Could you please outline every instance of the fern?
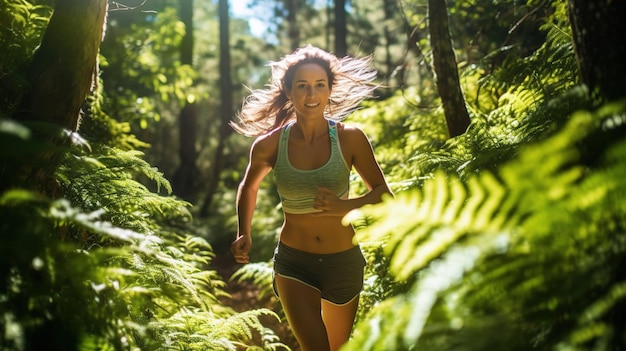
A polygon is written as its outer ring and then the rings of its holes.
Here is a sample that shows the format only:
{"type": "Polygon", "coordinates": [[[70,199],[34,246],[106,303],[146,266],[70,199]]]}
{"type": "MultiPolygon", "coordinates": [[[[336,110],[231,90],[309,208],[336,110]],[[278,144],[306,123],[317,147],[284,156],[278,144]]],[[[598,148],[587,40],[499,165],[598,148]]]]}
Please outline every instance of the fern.
{"type": "Polygon", "coordinates": [[[256,286],[259,287],[259,299],[273,294],[273,271],[272,264],[267,262],[258,262],[256,263],[246,264],[240,268],[231,276],[231,280],[240,282],[249,281],[256,286]]]}
{"type": "Polygon", "coordinates": [[[261,317],[266,316],[278,318],[272,311],[261,309],[235,314],[227,318],[218,318],[212,313],[199,310],[182,310],[166,320],[159,321],[158,325],[154,325],[155,331],[163,342],[162,347],[155,349],[170,350],[236,350],[243,346],[255,349],[249,344],[256,335],[262,340],[263,350],[289,349],[277,341],[274,334],[263,326],[259,321],[261,317]]]}
{"type": "Polygon", "coordinates": [[[590,169],[581,164],[579,148],[589,142],[592,135],[608,121],[619,121],[624,107],[602,109],[595,114],[581,112],[573,115],[569,123],[558,133],[542,142],[523,148],[517,158],[500,168],[496,174],[484,171],[463,181],[438,171],[421,189],[401,194],[386,205],[363,210],[375,223],[365,232],[360,232],[360,241],[385,242],[384,251],[390,258],[390,270],[400,281],[417,275],[417,281],[409,293],[390,298],[380,303],[357,328],[351,350],[400,350],[416,348],[448,350],[518,349],[562,347],[576,349],[592,342],[619,348],[622,343],[614,322],[611,309],[624,305],[624,290],[619,271],[626,254],[626,241],[623,237],[626,187],[623,175],[626,171],[626,141],[618,137],[607,148],[597,167],[590,169]],[[577,285],[578,281],[587,281],[587,285],[577,285]]]}
{"type": "MultiPolygon", "coordinates": [[[[221,304],[219,298],[229,298],[224,290],[225,284],[215,271],[205,270],[213,257],[212,248],[205,240],[193,234],[186,226],[191,219],[188,203],[150,190],[148,180],[152,180],[156,191],[162,189],[170,193],[169,184],[162,174],[146,163],[139,152],[112,148],[96,143],[77,142],[62,151],[64,156],[56,174],[65,192],[65,197],[55,201],[18,189],[3,193],[0,198],[1,241],[0,280],[4,283],[0,293],[0,307],[7,317],[0,322],[2,330],[14,330],[0,338],[2,348],[43,348],[44,338],[37,337],[41,332],[63,335],[62,339],[47,341],[46,347],[69,350],[79,347],[122,350],[136,348],[147,350],[162,349],[168,342],[156,331],[170,328],[171,317],[188,318],[182,322],[197,329],[176,338],[177,346],[186,350],[190,344],[197,349],[236,349],[238,344],[263,345],[269,349],[279,349],[281,344],[263,326],[258,316],[272,314],[264,310],[253,311],[238,318],[235,312],[221,304]],[[203,333],[209,314],[213,323],[211,333],[203,333]],[[189,310],[198,311],[192,314],[180,312],[189,310]]],[[[37,142],[29,139],[28,127],[13,123],[3,123],[0,132],[22,139],[28,153],[37,151],[37,142]]],[[[16,156],[9,152],[2,160],[3,164],[16,156]]],[[[11,178],[2,179],[9,185],[11,178]]]]}
{"type": "Polygon", "coordinates": [[[39,44],[52,10],[51,6],[37,5],[25,0],[2,0],[0,7],[0,21],[2,25],[0,29],[0,46],[3,52],[0,58],[0,85],[2,89],[0,95],[0,117],[10,116],[19,101],[27,86],[27,82],[21,73],[33,52],[39,44]]]}
{"type": "MultiPolygon", "coordinates": [[[[407,158],[408,162],[401,170],[404,181],[401,189],[409,189],[422,186],[423,180],[429,179],[436,170],[458,173],[462,178],[469,177],[479,170],[489,169],[493,171],[499,166],[516,157],[519,145],[543,139],[560,129],[570,115],[578,109],[586,107],[589,100],[584,90],[577,87],[578,78],[575,74],[577,67],[573,50],[565,2],[554,2],[555,10],[542,27],[547,36],[546,43],[529,57],[510,57],[494,72],[489,73],[481,66],[470,66],[462,72],[472,124],[464,135],[448,140],[438,148],[415,147],[407,158]]],[[[433,119],[433,114],[427,114],[422,121],[433,119]]],[[[391,170],[392,177],[396,171],[391,170]]]]}

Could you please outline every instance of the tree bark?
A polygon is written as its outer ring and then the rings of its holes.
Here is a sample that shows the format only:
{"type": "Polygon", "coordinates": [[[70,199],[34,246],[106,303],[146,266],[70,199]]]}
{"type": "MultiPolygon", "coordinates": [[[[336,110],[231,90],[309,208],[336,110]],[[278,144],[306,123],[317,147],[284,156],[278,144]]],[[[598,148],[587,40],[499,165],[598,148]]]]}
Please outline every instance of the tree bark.
{"type": "Polygon", "coordinates": [[[80,111],[82,106],[96,81],[97,58],[103,35],[107,9],[107,0],[57,0],[54,11],[39,47],[35,53],[28,69],[29,90],[25,95],[14,117],[19,120],[32,120],[50,122],[72,131],[77,131],[80,123],[80,111]]]}
{"type": "Polygon", "coordinates": [[[334,31],[335,55],[339,57],[343,57],[347,55],[347,29],[346,10],[345,8],[346,4],[346,0],[335,0],[334,15],[334,31]]]}
{"type": "MultiPolygon", "coordinates": [[[[197,136],[196,132],[197,128],[197,108],[194,101],[187,101],[180,113],[179,118],[179,154],[180,164],[174,174],[172,184],[173,190],[175,194],[185,200],[192,201],[197,189],[197,167],[196,163],[198,153],[196,147],[197,136]]],[[[181,64],[193,66],[194,33],[193,35],[193,0],[181,0],[179,11],[181,20],[185,25],[186,31],[181,44],[181,64]]]]}
{"type": "Polygon", "coordinates": [[[220,38],[220,59],[219,63],[220,77],[219,81],[221,102],[220,111],[218,142],[214,155],[214,159],[211,176],[204,201],[199,216],[204,217],[208,216],[210,207],[213,201],[214,195],[217,193],[224,165],[224,153],[226,141],[232,132],[229,123],[233,114],[233,102],[232,91],[233,85],[230,72],[231,70],[229,23],[229,18],[228,0],[219,0],[220,38]]]}
{"type": "Polygon", "coordinates": [[[443,104],[447,126],[450,137],[455,137],[465,133],[470,123],[469,114],[467,110],[463,94],[461,89],[455,56],[452,46],[449,30],[446,0],[429,0],[428,3],[430,34],[433,53],[433,60],[436,77],[436,85],[443,104]]]}
{"type": "MultiPolygon", "coordinates": [[[[97,81],[97,59],[104,31],[107,9],[107,0],[57,0],[54,10],[39,47],[35,52],[27,70],[29,88],[24,94],[13,117],[19,121],[29,123],[33,129],[33,137],[45,145],[46,151],[36,154],[22,162],[12,171],[15,175],[8,184],[4,176],[0,182],[0,189],[24,186],[51,198],[61,197],[61,191],[54,177],[54,171],[62,154],[55,147],[67,143],[69,135],[57,132],[56,128],[75,132],[79,129],[82,108],[97,81]],[[45,122],[35,124],[28,122],[45,122]]],[[[5,167],[14,167],[10,165],[2,165],[0,172],[4,172],[5,167]]]]}
{"type": "Polygon", "coordinates": [[[573,33],[575,49],[581,78],[591,91],[597,92],[602,100],[616,100],[626,97],[626,35],[626,22],[624,18],[626,11],[626,2],[622,0],[568,0],[568,11],[573,33]]]}

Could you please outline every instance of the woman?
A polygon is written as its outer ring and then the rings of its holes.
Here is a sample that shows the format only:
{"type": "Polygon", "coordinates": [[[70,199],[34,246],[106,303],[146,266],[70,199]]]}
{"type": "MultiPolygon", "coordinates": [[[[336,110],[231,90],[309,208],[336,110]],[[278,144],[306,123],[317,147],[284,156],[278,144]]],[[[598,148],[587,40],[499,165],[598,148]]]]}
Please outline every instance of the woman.
{"type": "Polygon", "coordinates": [[[312,46],[305,46],[286,56],[281,61],[269,63],[272,69],[272,82],[264,89],[254,90],[244,102],[238,123],[232,126],[240,133],[250,136],[258,136],[251,147],[249,163],[237,193],[238,234],[230,249],[237,263],[247,263],[252,242],[250,229],[259,186],[263,178],[273,169],[284,213],[284,220],[274,258],[274,289],[281,302],[290,326],[304,351],[338,350],[349,338],[357,311],[359,296],[363,286],[363,272],[365,261],[359,247],[354,241],[354,228],[342,224],[342,217],[352,210],[368,204],[380,202],[383,195],[391,193],[367,137],[360,129],[339,122],[365,98],[370,96],[375,87],[371,83],[377,74],[370,66],[370,59],[340,58],[312,46]],[[350,171],[355,168],[369,190],[366,195],[348,199],[350,171]]]}

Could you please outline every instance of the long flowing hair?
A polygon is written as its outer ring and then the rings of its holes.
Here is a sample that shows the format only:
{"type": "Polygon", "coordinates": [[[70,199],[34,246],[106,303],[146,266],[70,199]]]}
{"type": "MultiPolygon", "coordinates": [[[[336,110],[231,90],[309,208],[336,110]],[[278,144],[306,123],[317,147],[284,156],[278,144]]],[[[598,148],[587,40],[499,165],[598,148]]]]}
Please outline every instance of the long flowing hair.
{"type": "Polygon", "coordinates": [[[373,82],[377,74],[376,70],[371,67],[372,56],[361,58],[347,56],[340,59],[333,54],[312,46],[308,45],[296,50],[291,54],[285,56],[279,61],[273,61],[269,63],[271,70],[271,81],[262,89],[249,89],[250,93],[243,101],[242,108],[237,117],[237,121],[229,124],[238,132],[247,136],[259,136],[281,127],[295,118],[295,109],[285,93],[290,90],[295,72],[302,64],[313,63],[318,64],[326,70],[330,86],[330,96],[327,108],[326,118],[335,121],[341,121],[357,108],[362,101],[372,95],[377,86],[373,82]]]}

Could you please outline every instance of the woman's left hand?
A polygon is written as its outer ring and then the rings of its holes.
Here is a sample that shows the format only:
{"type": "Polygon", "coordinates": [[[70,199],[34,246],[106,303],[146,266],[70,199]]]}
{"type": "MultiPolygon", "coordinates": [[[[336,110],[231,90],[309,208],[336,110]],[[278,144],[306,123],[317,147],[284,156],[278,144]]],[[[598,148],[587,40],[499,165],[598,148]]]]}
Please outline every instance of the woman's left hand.
{"type": "Polygon", "coordinates": [[[314,208],[321,211],[313,214],[315,216],[343,216],[347,214],[350,210],[347,206],[348,202],[337,197],[332,190],[322,187],[318,187],[317,190],[314,202],[314,208]]]}

